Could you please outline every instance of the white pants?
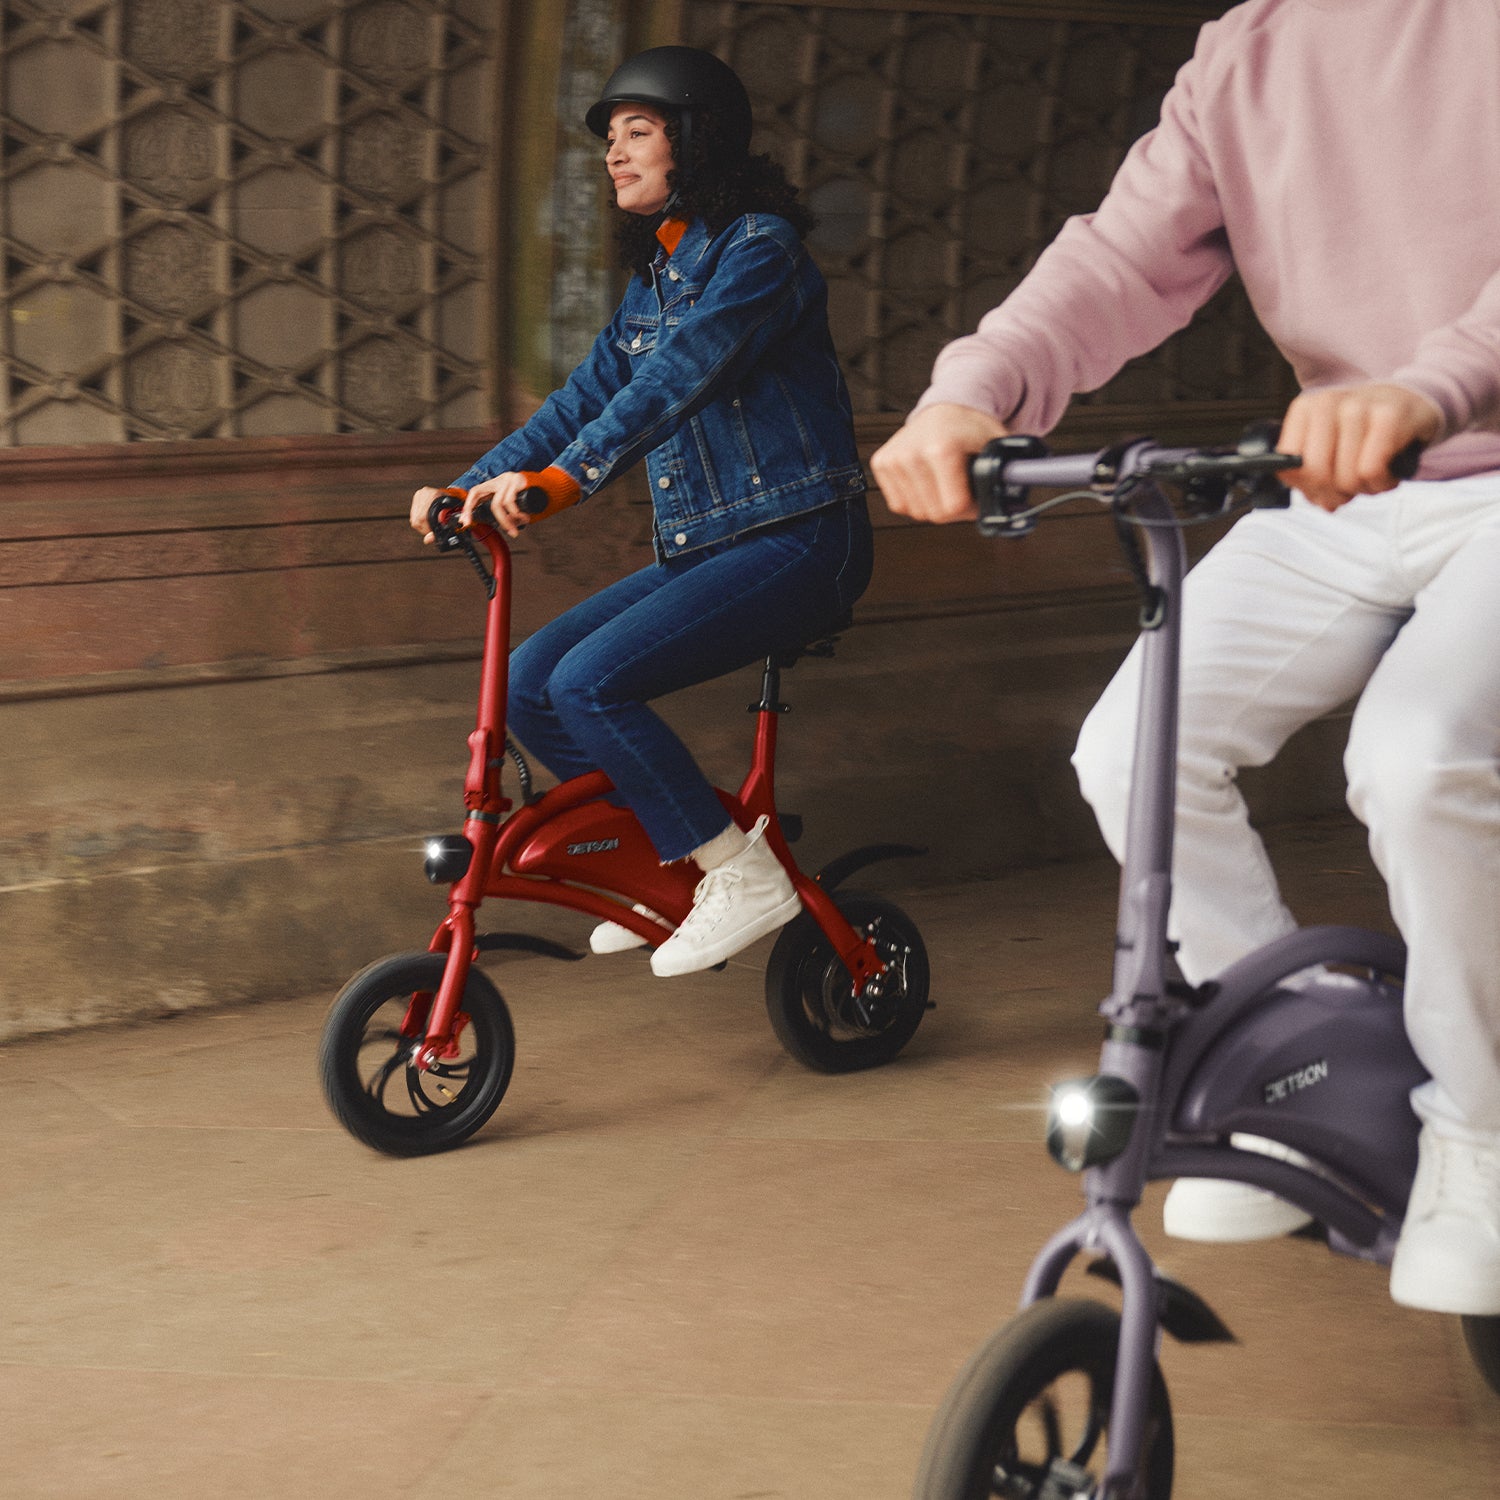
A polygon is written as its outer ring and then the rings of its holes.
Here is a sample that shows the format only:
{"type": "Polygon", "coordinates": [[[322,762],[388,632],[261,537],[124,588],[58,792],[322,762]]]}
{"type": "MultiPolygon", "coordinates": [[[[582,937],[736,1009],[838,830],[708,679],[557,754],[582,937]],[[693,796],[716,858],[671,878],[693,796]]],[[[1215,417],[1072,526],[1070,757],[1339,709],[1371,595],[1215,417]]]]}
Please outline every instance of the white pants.
{"type": "MultiPolygon", "coordinates": [[[[1172,920],[1184,972],[1196,982],[1295,925],[1235,782],[1238,767],[1266,764],[1299,726],[1359,694],[1345,760],[1350,806],[1369,830],[1373,859],[1387,883],[1393,916],[1409,947],[1405,1025],[1431,1080],[1414,1100],[1422,1116],[1448,1132],[1492,1138],[1500,1131],[1500,561],[1500,472],[1441,482],[1408,482],[1381,496],[1362,496],[1330,515],[1295,495],[1291,511],[1254,512],[1239,522],[1190,573],[1185,592],[1177,829],[1172,920]]],[[[1122,852],[1139,675],[1137,646],[1083,725],[1073,760],[1082,788],[1117,859],[1122,852]]]]}

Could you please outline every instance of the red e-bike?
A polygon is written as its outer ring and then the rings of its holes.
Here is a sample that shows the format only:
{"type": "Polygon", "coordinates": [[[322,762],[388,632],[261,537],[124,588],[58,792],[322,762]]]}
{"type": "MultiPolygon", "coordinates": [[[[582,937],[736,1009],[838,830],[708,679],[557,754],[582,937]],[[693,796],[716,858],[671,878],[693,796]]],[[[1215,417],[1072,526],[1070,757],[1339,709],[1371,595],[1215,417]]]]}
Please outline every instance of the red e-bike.
{"type": "MultiPolygon", "coordinates": [[[[691,910],[698,872],[688,861],[663,865],[632,812],[605,799],[614,787],[601,771],[578,777],[537,795],[524,756],[505,736],[505,714],[511,610],[511,559],[505,537],[481,507],[468,531],[457,526],[464,491],[449,489],[434,501],[428,518],[439,549],[466,552],[488,595],[476,729],[468,737],[464,832],[428,840],[425,867],[429,881],[450,885],[449,910],[426,949],[382,958],[355,975],[334,1000],[320,1044],[320,1074],[329,1106],[351,1134],[377,1150],[404,1157],[448,1149],[467,1139],[490,1118],[508,1088],[516,1051],[510,1015],[500,991],[475,963],[485,951],[510,948],[571,960],[583,956],[533,934],[478,931],[478,910],[489,899],[548,903],[623,925],[656,947],[691,910]],[[517,775],[520,805],[502,793],[502,768],[508,763],[517,775]]],[[[927,954],[915,924],[895,905],[873,894],[838,889],[852,873],[878,860],[923,853],[910,845],[882,844],[853,849],[810,877],[799,870],[787,844],[800,833],[800,819],[776,813],[774,779],[781,672],[802,655],[831,655],[833,637],[765,659],[750,768],[737,793],[718,792],[731,818],[746,831],[767,815],[767,843],[784,865],[804,908],[781,932],[768,961],[764,991],[772,1027],[787,1052],[812,1069],[833,1073],[873,1067],[894,1058],[913,1035],[930,1004],[927,954]]],[[[528,490],[521,505],[537,514],[546,497],[528,490]]]]}

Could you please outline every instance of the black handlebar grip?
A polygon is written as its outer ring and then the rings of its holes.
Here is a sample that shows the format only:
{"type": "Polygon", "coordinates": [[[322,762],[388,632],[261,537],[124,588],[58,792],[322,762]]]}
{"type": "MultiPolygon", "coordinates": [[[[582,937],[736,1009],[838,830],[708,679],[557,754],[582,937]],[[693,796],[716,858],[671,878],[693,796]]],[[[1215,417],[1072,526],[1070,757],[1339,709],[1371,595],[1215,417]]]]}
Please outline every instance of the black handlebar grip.
{"type": "Polygon", "coordinates": [[[462,500],[445,492],[440,494],[430,503],[428,511],[428,526],[440,545],[446,546],[453,545],[449,540],[456,530],[449,520],[443,519],[444,511],[452,512],[461,507],[462,500]]]}
{"type": "Polygon", "coordinates": [[[517,508],[523,513],[530,516],[539,516],[545,512],[550,502],[546,490],[537,485],[524,487],[516,497],[517,508]]]}
{"type": "Polygon", "coordinates": [[[1394,455],[1388,466],[1393,477],[1399,480],[1411,479],[1418,470],[1425,445],[1420,439],[1413,439],[1394,455]]]}
{"type": "MultiPolygon", "coordinates": [[[[467,551],[471,544],[458,526],[458,520],[465,496],[463,491],[444,490],[431,502],[428,512],[428,525],[439,547],[445,550],[454,550],[463,545],[467,551]]],[[[472,518],[479,522],[493,522],[486,500],[476,504],[472,518]]]]}

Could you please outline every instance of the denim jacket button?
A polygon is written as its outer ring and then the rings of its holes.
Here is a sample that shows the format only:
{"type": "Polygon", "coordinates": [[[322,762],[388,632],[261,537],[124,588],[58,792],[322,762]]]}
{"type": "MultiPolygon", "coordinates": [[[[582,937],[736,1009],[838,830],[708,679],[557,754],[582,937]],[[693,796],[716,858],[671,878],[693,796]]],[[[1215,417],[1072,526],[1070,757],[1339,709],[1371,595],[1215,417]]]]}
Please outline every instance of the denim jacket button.
{"type": "Polygon", "coordinates": [[[686,534],[679,532],[674,536],[674,544],[678,546],[683,546],[687,544],[688,538],[686,534]]]}
{"type": "Polygon", "coordinates": [[[590,466],[585,469],[585,476],[590,480],[596,480],[599,476],[600,470],[596,467],[590,466]]]}
{"type": "Polygon", "coordinates": [[[657,482],[659,488],[665,490],[670,488],[671,482],[669,477],[665,476],[661,476],[657,482]]]}
{"type": "Polygon", "coordinates": [[[757,486],[761,484],[761,476],[757,474],[753,474],[751,477],[752,484],[757,486]]]}
{"type": "Polygon", "coordinates": [[[640,335],[638,333],[633,340],[631,346],[632,349],[638,349],[641,345],[642,340],[640,335]]]}

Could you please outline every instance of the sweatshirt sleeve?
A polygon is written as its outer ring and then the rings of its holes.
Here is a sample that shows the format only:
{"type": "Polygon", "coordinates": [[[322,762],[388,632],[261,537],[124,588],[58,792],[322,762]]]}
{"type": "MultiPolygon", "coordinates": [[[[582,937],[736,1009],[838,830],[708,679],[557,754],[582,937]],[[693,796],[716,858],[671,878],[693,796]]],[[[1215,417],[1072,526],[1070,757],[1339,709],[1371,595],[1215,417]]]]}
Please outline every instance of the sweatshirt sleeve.
{"type": "Polygon", "coordinates": [[[1443,414],[1444,426],[1438,440],[1470,429],[1500,430],[1500,272],[1495,273],[1482,288],[1478,297],[1459,319],[1430,331],[1421,341],[1411,361],[1391,374],[1392,381],[1430,398],[1443,414]]]}
{"type": "Polygon", "coordinates": [[[948,345],[937,358],[931,384],[917,407],[948,401],[991,413],[1013,430],[1044,434],[1057,424],[1072,396],[1104,385],[1130,359],[1148,351],[1185,325],[1233,271],[1220,203],[1197,125],[1197,97],[1205,68],[1201,38],[1198,52],[1182,69],[1165,99],[1159,124],[1132,147],[1097,212],[1070,219],[1014,292],[981,320],[976,333],[948,345]]]}

